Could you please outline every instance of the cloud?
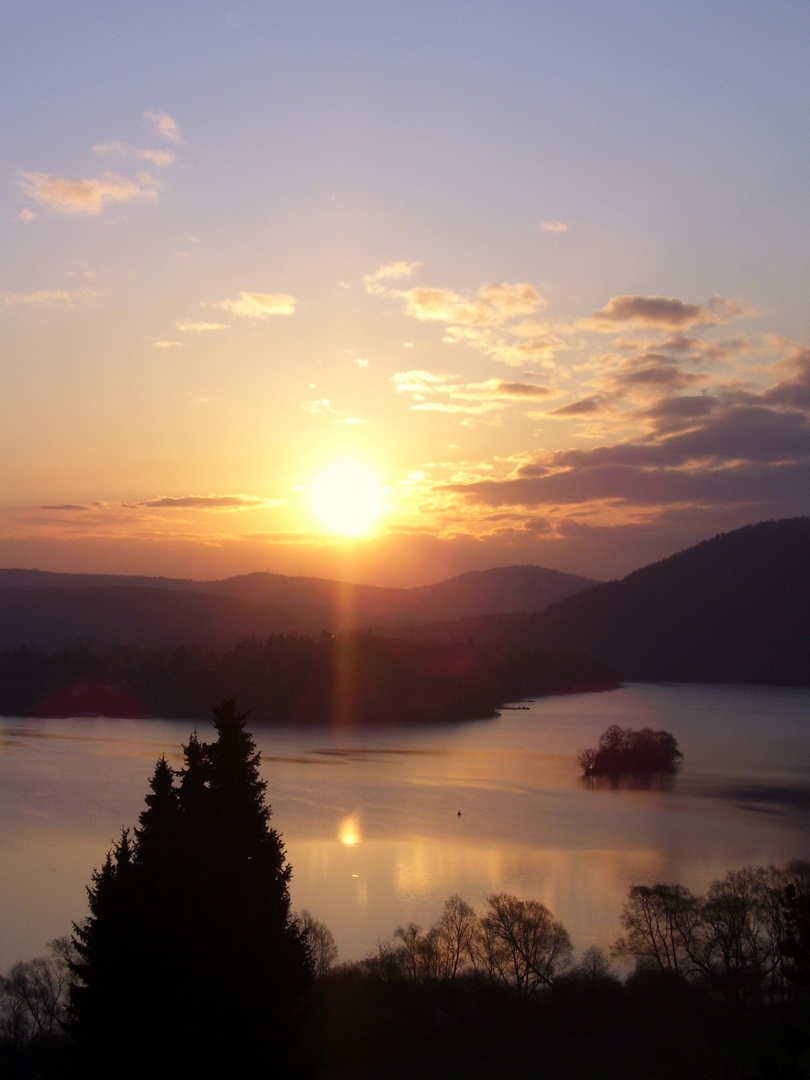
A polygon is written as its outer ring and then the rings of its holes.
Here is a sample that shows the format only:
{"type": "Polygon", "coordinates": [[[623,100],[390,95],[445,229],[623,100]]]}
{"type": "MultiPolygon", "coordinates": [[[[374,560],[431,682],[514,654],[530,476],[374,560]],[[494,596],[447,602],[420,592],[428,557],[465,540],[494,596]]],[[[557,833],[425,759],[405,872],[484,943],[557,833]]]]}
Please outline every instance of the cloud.
{"type": "Polygon", "coordinates": [[[407,393],[419,398],[435,393],[436,388],[457,378],[457,375],[432,373],[425,370],[412,370],[398,373],[390,377],[397,393],[407,393]]]}
{"type": "Polygon", "coordinates": [[[219,331],[229,328],[227,324],[201,321],[194,322],[188,321],[176,322],[176,328],[182,332],[202,333],[219,331]]]}
{"type": "Polygon", "coordinates": [[[139,150],[125,143],[117,142],[109,144],[101,144],[93,147],[93,152],[102,157],[111,156],[125,158],[132,158],[149,161],[158,167],[166,167],[176,162],[176,156],[173,152],[166,150],[139,150]]]}
{"type": "Polygon", "coordinates": [[[610,378],[613,390],[619,393],[624,391],[648,394],[687,388],[699,382],[705,382],[707,378],[705,374],[685,371],[675,362],[665,357],[649,353],[641,357],[623,362],[620,367],[610,378]]]}
{"type": "Polygon", "coordinates": [[[587,397],[550,411],[549,415],[554,417],[563,418],[592,415],[596,413],[601,413],[606,407],[606,402],[603,397],[594,395],[594,396],[587,397]]]}
{"type": "Polygon", "coordinates": [[[540,225],[543,231],[557,234],[566,233],[570,227],[561,221],[555,222],[545,222],[540,225]]]}
{"type": "Polygon", "coordinates": [[[185,343],[177,341],[163,339],[165,340],[158,340],[153,342],[153,347],[162,349],[183,348],[185,347],[185,343]]]}
{"type": "Polygon", "coordinates": [[[111,173],[105,173],[102,178],[65,178],[39,172],[22,173],[21,185],[27,197],[48,209],[67,214],[83,214],[96,216],[109,204],[141,200],[155,201],[160,184],[148,174],[142,174],[134,180],[111,173]]]}
{"type": "Polygon", "coordinates": [[[544,397],[549,395],[551,391],[548,387],[532,384],[513,382],[498,382],[495,388],[496,392],[515,397],[544,397]]]}
{"type": "MultiPolygon", "coordinates": [[[[546,368],[555,367],[555,354],[567,347],[562,339],[550,334],[542,334],[516,341],[510,341],[502,337],[496,338],[483,334],[478,341],[470,342],[491,359],[509,366],[520,367],[529,364],[537,364],[546,368]]],[[[452,337],[455,328],[451,327],[445,341],[452,337]]],[[[515,333],[514,328],[510,328],[510,333],[515,333]]]]}
{"type": "Polygon", "coordinates": [[[553,514],[559,506],[577,507],[579,513],[599,514],[610,507],[627,511],[656,508],[656,513],[680,504],[691,506],[748,506],[766,515],[769,507],[777,507],[777,517],[802,511],[803,493],[810,489],[810,419],[801,413],[771,408],[761,403],[741,404],[712,399],[704,406],[691,399],[679,418],[677,408],[662,409],[665,419],[683,421],[679,431],[664,423],[663,430],[590,449],[573,448],[534,455],[530,460],[522,459],[510,476],[447,486],[470,502],[493,506],[514,506],[553,514]]]}
{"type": "Polygon", "coordinates": [[[422,287],[388,293],[404,299],[406,314],[420,321],[437,321],[464,326],[487,326],[500,324],[513,316],[525,314],[535,310],[543,304],[543,299],[531,284],[488,283],[480,287],[475,297],[466,297],[450,289],[431,287],[422,287]]]}
{"type": "Polygon", "coordinates": [[[4,303],[9,306],[25,305],[30,306],[73,306],[73,300],[71,294],[62,288],[54,290],[41,290],[26,294],[9,294],[4,297],[4,303]]]}
{"type": "Polygon", "coordinates": [[[489,283],[480,287],[478,291],[479,299],[490,305],[505,318],[510,318],[517,315],[530,313],[545,305],[545,301],[534,286],[528,283],[509,284],[505,283],[489,283]]]}
{"type": "Polygon", "coordinates": [[[395,293],[405,300],[405,314],[420,321],[437,321],[449,323],[487,323],[493,317],[486,307],[461,296],[453,290],[433,287],[422,287],[395,293]]]}
{"type": "Polygon", "coordinates": [[[678,331],[700,325],[715,325],[745,314],[747,309],[737,301],[714,297],[705,305],[685,303],[679,299],[656,296],[619,295],[611,299],[606,306],[595,313],[585,324],[594,329],[614,331],[617,327],[629,325],[678,331]]]}
{"type": "Polygon", "coordinates": [[[531,283],[489,282],[481,285],[474,294],[465,294],[449,288],[431,286],[397,289],[388,287],[388,280],[412,271],[417,264],[401,263],[384,267],[365,278],[367,290],[375,295],[401,300],[405,315],[424,323],[444,323],[446,328],[443,340],[449,344],[465,344],[483,352],[494,360],[516,366],[537,362],[549,365],[554,351],[562,347],[561,339],[550,334],[545,327],[533,320],[513,321],[536,312],[545,306],[545,300],[531,283]]]}
{"type": "Polygon", "coordinates": [[[477,416],[503,409],[503,404],[498,401],[459,401],[449,400],[447,401],[429,401],[410,405],[411,411],[444,413],[447,414],[461,414],[473,416],[477,416]]]}
{"type": "Polygon", "coordinates": [[[163,496],[133,504],[137,508],[199,509],[228,510],[253,509],[271,505],[267,500],[253,496],[190,495],[178,497],[163,496]]]}
{"type": "Polygon", "coordinates": [[[321,399],[315,399],[301,403],[301,408],[312,415],[336,414],[336,410],[331,405],[328,399],[323,398],[321,399]]]}
{"type": "Polygon", "coordinates": [[[18,221],[25,223],[36,219],[38,215],[26,207],[19,212],[13,220],[18,221]]]}
{"type": "Polygon", "coordinates": [[[473,416],[501,410],[508,404],[544,397],[552,392],[547,387],[526,383],[508,382],[492,379],[476,383],[466,383],[458,381],[458,376],[445,374],[435,374],[420,369],[396,373],[391,379],[397,393],[409,394],[414,401],[408,408],[419,412],[465,413],[473,416]]]}
{"type": "Polygon", "coordinates": [[[4,298],[5,305],[10,306],[45,307],[55,307],[72,308],[89,305],[98,299],[102,294],[97,290],[88,287],[70,291],[64,289],[40,290],[25,294],[7,294],[4,298]]]}
{"type": "Polygon", "coordinates": [[[385,294],[387,289],[379,283],[403,277],[409,277],[422,266],[421,262],[396,261],[379,267],[377,271],[365,275],[363,279],[367,292],[374,294],[385,294]]]}
{"type": "Polygon", "coordinates": [[[150,111],[143,114],[144,119],[152,126],[155,133],[168,140],[177,144],[182,144],[184,140],[181,137],[177,123],[173,118],[164,112],[156,112],[150,111]]]}
{"type": "Polygon", "coordinates": [[[763,397],[765,401],[802,410],[810,410],[810,348],[798,348],[787,360],[780,364],[778,370],[787,372],[788,377],[767,390],[763,397]]]}
{"type": "Polygon", "coordinates": [[[293,315],[297,301],[295,297],[285,293],[270,293],[248,292],[242,291],[236,299],[228,299],[215,303],[215,307],[226,310],[237,316],[254,319],[265,319],[273,315],[293,315]]]}

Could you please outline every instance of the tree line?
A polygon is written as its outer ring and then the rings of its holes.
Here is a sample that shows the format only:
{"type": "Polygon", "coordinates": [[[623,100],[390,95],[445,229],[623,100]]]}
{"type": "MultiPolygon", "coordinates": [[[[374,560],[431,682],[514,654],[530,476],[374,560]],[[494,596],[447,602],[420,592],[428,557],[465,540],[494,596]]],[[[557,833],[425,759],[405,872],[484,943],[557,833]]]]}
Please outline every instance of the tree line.
{"type": "MultiPolygon", "coordinates": [[[[341,964],[331,931],[307,911],[291,915],[287,926],[305,947],[308,977],[308,1024],[283,1028],[284,1043],[302,1039],[309,1049],[298,1053],[296,1076],[308,1060],[313,1071],[372,1062],[383,1063],[425,1053],[496,1044],[557,1034],[601,1036],[630,1035],[630,1057],[659,1061],[668,1076],[688,1075],[700,1057],[700,1076],[800,1076],[810,1053],[810,863],[794,862],[785,867],[748,868],[727,873],[699,897],[678,884],[632,885],[619,919],[625,932],[608,952],[590,945],[576,961],[568,931],[541,902],[504,893],[491,893],[480,913],[456,894],[446,900],[438,921],[426,929],[412,921],[377,943],[363,961],[341,964]],[[634,964],[621,978],[614,961],[634,964]]],[[[87,931],[93,916],[73,936],[50,943],[49,956],[15,964],[0,982],[0,1062],[37,1062],[41,1076],[63,1076],[65,1032],[76,1036],[76,991],[96,977],[87,965],[87,931]]],[[[166,997],[150,1020],[138,996],[159,991],[160,973],[151,963],[148,985],[130,963],[116,975],[122,984],[104,1005],[106,1025],[125,999],[128,1010],[113,1029],[93,1033],[93,1047],[105,1049],[99,1060],[108,1063],[134,1030],[153,1056],[166,997]]],[[[234,1039],[251,1041],[248,1028],[232,1014],[233,1031],[216,1026],[217,1068],[234,1068],[234,1039]]],[[[265,1063],[293,1051],[274,1042],[263,1043],[259,1061],[265,1063]]],[[[171,1063],[180,1076],[196,1052],[183,1040],[182,1058],[171,1063]]],[[[277,1022],[253,1015],[252,1022],[280,1034],[277,1022]]],[[[269,983],[278,978],[279,968],[264,955],[269,983]]],[[[217,999],[232,988],[216,979],[217,999]]],[[[198,1075],[209,1075],[197,1059],[198,1075]]]]}
{"type": "Polygon", "coordinates": [[[532,696],[616,688],[619,680],[605,665],[577,652],[551,652],[517,646],[489,646],[470,640],[445,643],[406,641],[364,631],[339,635],[324,633],[316,637],[292,634],[247,639],[228,651],[188,647],[149,649],[119,646],[96,650],[85,644],[50,652],[24,647],[0,654],[0,713],[14,716],[71,716],[88,714],[133,717],[193,718],[207,713],[212,703],[235,694],[256,724],[329,725],[433,724],[491,717],[502,703],[532,696]]]}

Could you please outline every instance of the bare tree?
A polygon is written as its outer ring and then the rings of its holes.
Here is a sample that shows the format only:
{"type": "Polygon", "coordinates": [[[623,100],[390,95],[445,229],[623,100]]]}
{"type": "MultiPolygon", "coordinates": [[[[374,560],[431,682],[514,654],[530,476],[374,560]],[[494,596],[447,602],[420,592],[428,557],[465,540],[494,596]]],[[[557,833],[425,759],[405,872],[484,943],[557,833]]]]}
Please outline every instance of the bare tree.
{"type": "Polygon", "coordinates": [[[599,982],[616,977],[611,975],[611,962],[604,950],[595,945],[591,945],[584,952],[574,972],[578,977],[587,981],[593,986],[599,982]]]}
{"type": "Polygon", "coordinates": [[[533,993],[544,986],[550,986],[557,975],[569,965],[572,951],[569,935],[562,924],[554,920],[548,908],[534,900],[522,900],[511,894],[499,893],[487,897],[488,911],[480,918],[477,945],[480,960],[490,976],[512,983],[521,993],[533,993]]]}
{"type": "Polygon", "coordinates": [[[66,937],[53,940],[48,945],[49,955],[15,963],[6,977],[0,980],[0,1027],[6,1039],[14,1046],[20,1046],[57,1033],[61,1028],[64,1017],[69,984],[69,964],[72,953],[71,939],[66,937]]]}
{"type": "Polygon", "coordinates": [[[690,943],[690,956],[707,985],[728,1002],[760,1002],[767,987],[773,987],[780,961],[780,924],[779,899],[782,889],[781,875],[774,867],[731,871],[722,879],[713,882],[699,909],[699,921],[690,943]]]}
{"type": "Polygon", "coordinates": [[[657,884],[653,886],[634,885],[630,887],[628,899],[619,918],[627,934],[616,942],[612,950],[614,956],[634,956],[639,966],[651,966],[686,976],[694,969],[690,954],[691,939],[700,917],[698,900],[684,886],[657,884]]]}
{"type": "Polygon", "coordinates": [[[409,922],[406,927],[398,927],[394,933],[393,937],[401,943],[399,949],[402,959],[402,966],[414,981],[424,975],[425,957],[424,931],[422,927],[414,922],[409,922]]]}
{"type": "Polygon", "coordinates": [[[382,939],[378,938],[373,951],[369,953],[362,962],[362,968],[371,975],[386,982],[402,979],[405,973],[404,964],[404,950],[390,939],[382,939]]]}
{"type": "Polygon", "coordinates": [[[313,964],[314,973],[316,977],[322,977],[329,971],[337,960],[339,953],[334,937],[324,922],[315,919],[307,909],[303,909],[293,917],[297,923],[309,949],[313,964]]]}
{"type": "Polygon", "coordinates": [[[437,925],[443,950],[443,962],[442,975],[447,978],[454,978],[468,964],[472,962],[474,940],[477,921],[474,909],[458,895],[454,894],[446,900],[441,917],[437,925]]]}

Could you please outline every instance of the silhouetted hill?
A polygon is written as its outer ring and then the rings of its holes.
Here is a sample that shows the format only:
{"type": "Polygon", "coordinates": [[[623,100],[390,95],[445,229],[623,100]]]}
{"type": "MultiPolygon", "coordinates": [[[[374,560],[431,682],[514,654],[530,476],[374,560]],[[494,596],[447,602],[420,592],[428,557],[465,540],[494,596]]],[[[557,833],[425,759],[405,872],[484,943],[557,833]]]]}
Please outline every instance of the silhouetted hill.
{"type": "Polygon", "coordinates": [[[810,686],[810,518],[795,518],[749,526],[708,540],[669,558],[634,572],[620,581],[597,585],[535,614],[463,620],[457,624],[419,628],[427,638],[473,637],[480,641],[512,643],[521,641],[539,648],[580,649],[611,665],[623,679],[633,681],[726,682],[810,686]]]}
{"type": "Polygon", "coordinates": [[[511,611],[536,611],[593,584],[591,580],[533,566],[519,566],[468,574],[434,585],[411,589],[390,589],[311,578],[259,573],[210,582],[163,578],[57,574],[33,570],[0,570],[0,649],[24,645],[53,648],[81,640],[94,647],[121,644],[150,647],[186,644],[227,647],[249,636],[294,632],[313,634],[373,625],[380,629],[423,622],[440,617],[454,619],[472,615],[511,611]]]}

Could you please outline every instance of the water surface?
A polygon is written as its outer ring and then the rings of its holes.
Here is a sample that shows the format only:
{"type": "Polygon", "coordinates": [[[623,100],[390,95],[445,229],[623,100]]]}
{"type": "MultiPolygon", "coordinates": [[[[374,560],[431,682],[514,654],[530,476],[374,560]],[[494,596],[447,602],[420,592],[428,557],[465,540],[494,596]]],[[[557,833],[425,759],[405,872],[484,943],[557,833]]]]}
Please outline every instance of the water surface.
{"type": "MultiPolygon", "coordinates": [[[[538,699],[525,708],[505,709],[498,720],[440,728],[368,732],[256,730],[274,823],[282,834],[293,869],[292,905],[309,909],[333,930],[343,959],[358,959],[408,920],[428,926],[438,917],[444,899],[455,891],[477,907],[492,890],[541,899],[568,928],[577,950],[594,943],[607,947],[619,935],[619,913],[631,883],[680,882],[700,892],[729,869],[810,857],[810,691],[766,688],[635,684],[610,693],[538,699]],[[643,788],[589,787],[579,779],[575,755],[611,724],[672,730],[685,756],[673,783],[643,788]]],[[[121,827],[136,825],[154,762],[162,753],[177,767],[193,723],[98,719],[40,720],[0,719],[0,968],[42,952],[46,939],[65,933],[86,913],[86,886],[121,827]]],[[[201,738],[212,737],[209,721],[196,724],[201,738]]]]}

